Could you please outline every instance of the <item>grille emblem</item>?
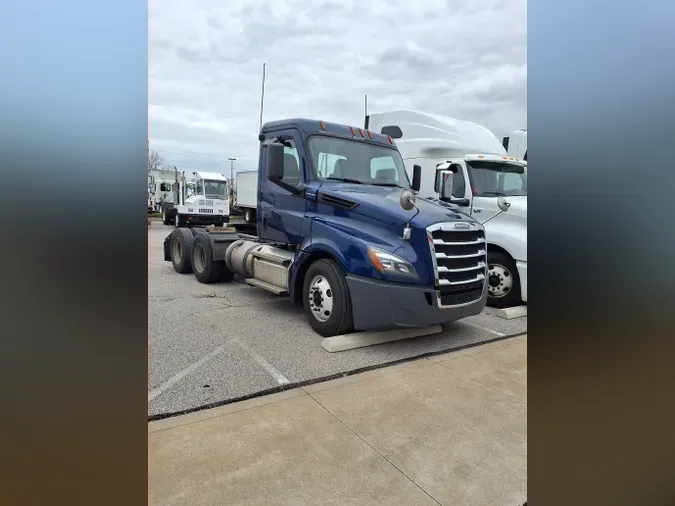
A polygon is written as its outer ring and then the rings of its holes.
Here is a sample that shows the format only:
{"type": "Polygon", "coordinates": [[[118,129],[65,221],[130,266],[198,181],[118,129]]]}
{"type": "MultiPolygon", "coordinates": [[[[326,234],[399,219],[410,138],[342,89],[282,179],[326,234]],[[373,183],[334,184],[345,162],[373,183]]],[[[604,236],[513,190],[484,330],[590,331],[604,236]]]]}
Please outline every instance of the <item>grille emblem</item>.
{"type": "Polygon", "coordinates": [[[470,228],[468,223],[455,223],[453,228],[455,229],[462,230],[466,230],[470,228]]]}

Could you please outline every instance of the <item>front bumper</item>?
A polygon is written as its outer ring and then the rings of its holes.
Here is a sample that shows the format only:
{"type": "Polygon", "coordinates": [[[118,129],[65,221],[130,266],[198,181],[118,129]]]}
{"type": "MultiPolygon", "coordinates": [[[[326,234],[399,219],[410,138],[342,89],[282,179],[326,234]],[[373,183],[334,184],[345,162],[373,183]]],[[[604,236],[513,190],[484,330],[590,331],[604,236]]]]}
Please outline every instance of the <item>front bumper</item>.
{"type": "Polygon", "coordinates": [[[437,324],[448,323],[467,317],[476,315],[481,313],[486,305],[487,291],[484,287],[482,295],[479,299],[464,305],[451,307],[439,307],[438,295],[435,289],[416,286],[402,285],[385,282],[354,276],[347,276],[347,282],[351,297],[355,330],[359,331],[372,330],[382,330],[400,327],[424,327],[437,324]]]}
{"type": "Polygon", "coordinates": [[[193,225],[209,225],[213,224],[218,225],[229,223],[229,215],[221,215],[213,214],[215,215],[205,214],[187,214],[182,216],[184,216],[185,224],[186,226],[193,225]]]}
{"type": "Polygon", "coordinates": [[[520,280],[521,290],[521,298],[524,303],[527,303],[527,261],[517,261],[516,264],[520,280]]]}

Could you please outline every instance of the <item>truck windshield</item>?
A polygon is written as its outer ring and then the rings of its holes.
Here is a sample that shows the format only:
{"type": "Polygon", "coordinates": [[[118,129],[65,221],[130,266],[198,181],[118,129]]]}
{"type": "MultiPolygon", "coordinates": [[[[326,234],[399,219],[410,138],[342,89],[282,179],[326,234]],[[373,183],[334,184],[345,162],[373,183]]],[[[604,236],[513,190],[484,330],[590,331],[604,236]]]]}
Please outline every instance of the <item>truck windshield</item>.
{"type": "Polygon", "coordinates": [[[519,196],[527,196],[527,172],[525,167],[513,164],[488,161],[471,161],[467,163],[471,174],[473,192],[473,196],[480,197],[519,196]]]}
{"type": "Polygon", "coordinates": [[[206,198],[217,199],[228,199],[227,183],[223,181],[209,181],[204,181],[205,190],[205,194],[206,198]]]}
{"type": "Polygon", "coordinates": [[[308,146],[314,178],[324,181],[329,180],[342,181],[361,184],[410,188],[410,184],[401,155],[396,149],[358,141],[316,135],[309,138],[308,146]]]}

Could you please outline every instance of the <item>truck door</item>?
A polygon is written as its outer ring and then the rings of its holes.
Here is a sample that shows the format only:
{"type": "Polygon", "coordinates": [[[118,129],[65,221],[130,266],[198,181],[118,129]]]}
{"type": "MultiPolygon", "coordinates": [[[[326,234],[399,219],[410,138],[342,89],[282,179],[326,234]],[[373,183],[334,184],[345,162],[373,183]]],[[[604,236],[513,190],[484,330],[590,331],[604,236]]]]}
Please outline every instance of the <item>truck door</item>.
{"type": "MultiPolygon", "coordinates": [[[[259,177],[259,194],[258,198],[260,209],[258,216],[258,230],[261,238],[295,245],[303,243],[302,223],[306,208],[304,190],[307,177],[305,173],[306,159],[300,138],[296,131],[285,131],[270,135],[270,142],[274,138],[285,145],[284,162],[284,175],[279,184],[271,181],[265,177],[259,177]]],[[[265,158],[261,160],[261,167],[265,167],[267,152],[265,148],[261,151],[265,158]]]]}

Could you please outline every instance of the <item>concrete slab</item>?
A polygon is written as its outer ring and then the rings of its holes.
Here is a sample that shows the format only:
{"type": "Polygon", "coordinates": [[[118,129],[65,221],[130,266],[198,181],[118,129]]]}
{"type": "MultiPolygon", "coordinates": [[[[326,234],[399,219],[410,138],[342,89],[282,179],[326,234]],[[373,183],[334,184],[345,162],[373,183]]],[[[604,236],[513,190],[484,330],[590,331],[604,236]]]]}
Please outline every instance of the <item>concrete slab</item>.
{"type": "Polygon", "coordinates": [[[366,347],[389,342],[441,333],[444,329],[439,325],[423,328],[398,329],[386,331],[374,332],[361,332],[341,335],[323,339],[321,343],[322,347],[327,351],[332,353],[366,347]]]}
{"type": "Polygon", "coordinates": [[[338,420],[307,395],[162,431],[151,432],[149,436],[149,478],[150,504],[155,505],[316,505],[433,505],[437,503],[338,420]]]}
{"type": "MultiPolygon", "coordinates": [[[[406,370],[400,373],[314,393],[311,395],[441,504],[503,505],[508,504],[523,504],[526,500],[527,455],[526,448],[526,403],[441,364],[427,360],[425,366],[406,370]]],[[[507,347],[499,347],[490,352],[498,354],[507,347]]],[[[471,359],[471,354],[456,361],[471,359]]]]}
{"type": "Polygon", "coordinates": [[[527,316],[527,305],[522,305],[509,308],[500,309],[494,308],[486,307],[485,312],[486,314],[500,318],[508,320],[525,317],[527,316]]]}
{"type": "Polygon", "coordinates": [[[527,342],[513,340],[505,346],[485,350],[481,353],[464,356],[457,359],[451,359],[440,362],[445,366],[475,381],[493,388],[527,403],[527,342]]]}

